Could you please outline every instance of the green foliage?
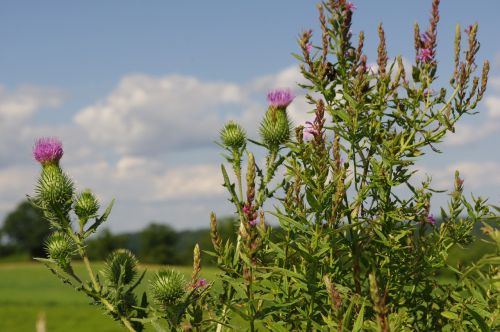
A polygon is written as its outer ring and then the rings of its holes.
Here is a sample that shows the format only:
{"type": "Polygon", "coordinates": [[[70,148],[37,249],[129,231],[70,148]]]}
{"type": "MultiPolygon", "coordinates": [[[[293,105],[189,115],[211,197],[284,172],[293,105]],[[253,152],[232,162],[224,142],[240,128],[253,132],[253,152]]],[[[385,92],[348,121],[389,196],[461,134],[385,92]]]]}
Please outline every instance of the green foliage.
{"type": "Polygon", "coordinates": [[[144,262],[162,264],[175,264],[175,256],[174,247],[177,241],[176,233],[169,225],[156,224],[151,224],[142,231],[140,235],[140,256],[144,262]]]}
{"type": "MultiPolygon", "coordinates": [[[[485,220],[499,221],[484,198],[467,199],[463,193],[463,181],[456,172],[447,209],[441,209],[441,223],[437,225],[430,211],[434,190],[429,179],[416,184],[414,166],[419,157],[432,151],[439,152],[436,147],[464,114],[471,114],[485,92],[489,65],[486,61],[481,77],[474,77],[476,54],[479,48],[476,38],[477,24],[468,29],[465,57],[461,57],[461,29],[457,28],[455,47],[455,69],[450,81],[451,93],[441,87],[433,94],[438,66],[435,57],[439,1],[434,1],[429,27],[422,36],[418,24],[415,29],[416,61],[407,75],[401,56],[389,61],[382,24],[378,28],[379,42],[375,70],[368,70],[367,57],[363,52],[364,36],[362,32],[354,46],[351,33],[352,9],[347,1],[327,1],[320,8],[321,42],[312,48],[312,31],[305,31],[300,37],[301,54],[295,56],[302,62],[301,71],[308,82],[303,85],[315,119],[295,129],[295,139],[282,134],[286,131],[276,126],[279,115],[285,124],[286,106],[279,114],[271,107],[264,116],[260,130],[261,141],[256,144],[267,148],[266,164],[261,168],[255,164],[252,153],[247,150],[248,162],[246,196],[242,192],[240,166],[227,159],[233,165],[235,184],[223,166],[224,185],[240,219],[239,237],[236,242],[223,242],[218,235],[215,214],[212,218],[212,239],[224,286],[216,304],[220,319],[219,330],[236,315],[244,318],[250,331],[265,327],[271,330],[365,330],[370,331],[491,330],[499,327],[498,277],[498,250],[467,267],[449,265],[448,258],[451,248],[472,243],[474,225],[485,220]],[[269,214],[277,218],[281,227],[279,236],[272,236],[273,230],[265,225],[264,202],[271,196],[275,207],[269,214]],[[458,281],[437,278],[440,273],[455,275],[458,281]],[[284,173],[284,178],[272,179],[284,173]]],[[[243,161],[243,151],[237,160],[243,161]]]]}
{"type": "MultiPolygon", "coordinates": [[[[454,68],[450,81],[450,93],[444,87],[433,93],[437,72],[436,50],[439,0],[433,0],[429,26],[423,35],[415,25],[415,62],[408,74],[401,57],[389,60],[382,24],[378,29],[377,70],[368,70],[367,57],[363,52],[364,36],[361,32],[356,45],[351,41],[352,4],[344,0],[329,0],[319,7],[321,43],[312,47],[312,31],[304,31],[298,40],[303,54],[297,55],[306,82],[303,86],[315,120],[296,128],[294,138],[286,109],[293,98],[288,90],[275,90],[268,97],[270,105],[260,125],[261,142],[250,141],[266,149],[265,166],[258,165],[244,138],[244,130],[232,122],[221,131],[221,147],[226,150],[225,158],[232,167],[233,178],[221,164],[222,177],[239,223],[236,240],[222,237],[215,213],[210,218],[210,237],[215,251],[208,254],[214,257],[220,270],[221,287],[216,289],[200,277],[201,255],[198,245],[194,250],[191,282],[174,270],[162,270],[150,281],[150,294],[156,305],[150,306],[145,292],[139,302],[133,292],[143,277],[136,278],[136,258],[128,251],[115,251],[107,260],[102,280],[96,277],[88,260],[86,240],[108,218],[113,202],[99,217],[95,203],[81,204],[82,196],[74,198],[72,182],[57,165],[44,163],[34,203],[41,207],[54,228],[65,233],[74,244],[87,269],[90,281],[82,281],[61,254],[65,238],[58,235],[48,247],[54,258],[40,259],[59,279],[83,292],[131,332],[150,324],[158,330],[242,330],[234,324],[238,316],[250,332],[265,329],[276,331],[487,331],[500,329],[499,292],[500,232],[497,228],[499,208],[489,205],[484,198],[464,196],[464,180],[455,172],[448,207],[441,208],[439,225],[430,213],[434,190],[429,178],[419,183],[414,177],[416,160],[425,153],[438,152],[437,146],[464,115],[471,114],[485,93],[489,64],[485,62],[481,76],[474,76],[476,70],[475,57],[479,49],[476,24],[466,30],[468,45],[461,56],[461,28],[456,29],[454,68]],[[451,265],[448,259],[451,248],[469,245],[474,241],[473,227],[480,223],[496,250],[467,265],[451,265]],[[81,217],[78,230],[73,230],[69,216],[72,208],[81,217]],[[279,222],[279,232],[275,232],[265,221],[270,216],[279,222]],[[264,211],[269,198],[274,207],[272,211],[264,211]],[[438,274],[451,275],[456,279],[440,279],[438,274]],[[244,177],[242,166],[245,157],[247,166],[244,177]],[[87,217],[95,221],[87,227],[87,217]]],[[[152,224],[141,233],[142,256],[164,263],[172,262],[175,232],[167,226],[152,224]]]]}
{"type": "Polygon", "coordinates": [[[25,200],[17,206],[15,210],[11,212],[6,216],[2,229],[2,233],[6,236],[8,241],[13,246],[11,250],[7,250],[6,254],[15,251],[28,251],[31,256],[40,256],[44,254],[44,241],[50,232],[48,223],[43,220],[43,212],[25,200]]]}

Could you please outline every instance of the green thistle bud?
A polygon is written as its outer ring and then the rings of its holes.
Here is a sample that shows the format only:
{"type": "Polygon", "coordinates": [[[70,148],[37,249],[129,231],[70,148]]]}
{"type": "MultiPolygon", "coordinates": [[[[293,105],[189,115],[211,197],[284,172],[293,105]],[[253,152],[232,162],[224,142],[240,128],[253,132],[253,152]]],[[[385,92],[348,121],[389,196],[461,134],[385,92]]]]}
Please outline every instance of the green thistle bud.
{"type": "Polygon", "coordinates": [[[74,208],[75,213],[80,219],[83,225],[87,222],[88,219],[94,217],[99,209],[99,204],[97,200],[93,194],[90,190],[85,190],[77,197],[76,202],[74,208]]]}
{"type": "Polygon", "coordinates": [[[290,138],[290,133],[292,125],[290,120],[285,109],[279,109],[270,107],[266,113],[261,123],[260,128],[260,135],[263,142],[269,149],[274,150],[278,150],[279,146],[287,142],[290,138]]]}
{"type": "Polygon", "coordinates": [[[110,284],[115,286],[121,284],[128,284],[132,282],[135,278],[137,274],[137,268],[138,262],[136,258],[129,250],[125,249],[118,249],[111,253],[107,258],[105,268],[103,272],[106,279],[110,284]]]}
{"type": "Polygon", "coordinates": [[[234,149],[238,149],[242,147],[246,142],[246,134],[243,128],[234,121],[229,121],[223,128],[220,132],[220,139],[224,146],[234,149]]]}
{"type": "Polygon", "coordinates": [[[166,306],[174,304],[185,294],[186,282],[184,276],[178,272],[173,270],[164,270],[157,273],[150,285],[151,294],[156,303],[162,306],[166,306]]]}
{"type": "Polygon", "coordinates": [[[56,211],[66,215],[71,209],[74,187],[72,180],[65,174],[61,170],[57,165],[48,165],[43,168],[36,190],[39,198],[44,207],[48,208],[52,212],[56,211]]]}
{"type": "Polygon", "coordinates": [[[56,262],[58,266],[65,270],[67,270],[70,266],[71,258],[75,250],[75,246],[71,239],[67,234],[60,232],[53,232],[48,238],[45,243],[45,247],[48,254],[48,257],[56,262]]]}

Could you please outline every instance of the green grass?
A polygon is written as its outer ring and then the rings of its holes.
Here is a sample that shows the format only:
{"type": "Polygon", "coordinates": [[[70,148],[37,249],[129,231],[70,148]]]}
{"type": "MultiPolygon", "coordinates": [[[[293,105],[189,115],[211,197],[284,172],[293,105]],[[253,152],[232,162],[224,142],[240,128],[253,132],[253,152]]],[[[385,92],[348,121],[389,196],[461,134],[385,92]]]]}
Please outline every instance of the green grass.
{"type": "MultiPolygon", "coordinates": [[[[0,331],[34,331],[37,316],[41,314],[45,315],[47,327],[47,331],[53,332],[62,331],[69,331],[73,332],[84,331],[106,332],[111,331],[123,331],[120,325],[107,316],[97,307],[89,305],[90,301],[83,293],[77,292],[68,285],[64,284],[41,264],[37,263],[0,263],[0,331]]],[[[145,290],[149,278],[160,266],[148,266],[146,276],[138,290],[138,294],[145,290]]],[[[202,275],[209,280],[216,280],[216,270],[212,268],[203,269],[202,275]]],[[[80,276],[86,276],[83,264],[75,263],[75,271],[80,276]]],[[[185,273],[188,278],[191,272],[191,267],[175,267],[181,272],[185,273]]],[[[96,264],[97,271],[103,264],[96,264]]]]}

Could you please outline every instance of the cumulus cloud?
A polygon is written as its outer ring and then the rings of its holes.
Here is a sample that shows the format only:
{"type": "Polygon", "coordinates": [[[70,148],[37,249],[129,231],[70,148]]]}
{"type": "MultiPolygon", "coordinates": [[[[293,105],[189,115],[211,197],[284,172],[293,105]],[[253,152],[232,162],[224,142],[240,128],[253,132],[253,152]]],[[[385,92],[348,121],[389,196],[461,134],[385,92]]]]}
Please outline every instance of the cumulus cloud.
{"type": "MultiPolygon", "coordinates": [[[[290,67],[276,74],[258,78],[246,84],[237,84],[229,82],[219,82],[203,81],[192,77],[173,75],[158,78],[145,75],[130,75],[123,78],[118,85],[106,98],[80,111],[74,118],[75,123],[87,132],[91,140],[112,147],[118,154],[129,154],[152,155],[175,150],[211,145],[221,124],[231,118],[239,121],[244,125],[250,125],[252,131],[256,128],[255,124],[262,115],[265,107],[265,96],[268,90],[277,87],[294,87],[301,77],[298,67],[290,67]]],[[[299,95],[297,99],[290,107],[291,117],[301,122],[307,117],[304,115],[305,101],[299,95]]]]}
{"type": "MultiPolygon", "coordinates": [[[[41,110],[59,107],[63,99],[63,94],[55,89],[24,87],[9,92],[0,86],[0,138],[11,143],[0,145],[0,214],[8,212],[28,193],[32,192],[38,169],[37,165],[31,161],[31,147],[35,138],[42,136],[59,136],[62,140],[66,151],[61,164],[75,181],[78,189],[91,188],[105,202],[116,196],[118,203],[114,213],[123,218],[137,219],[150,218],[156,213],[168,211],[158,205],[167,205],[181,215],[180,207],[191,206],[190,215],[208,213],[207,208],[219,197],[223,190],[219,166],[208,162],[195,153],[211,145],[223,123],[232,118],[246,127],[250,136],[255,137],[259,121],[266,109],[266,95],[268,90],[280,87],[294,88],[297,82],[301,82],[301,76],[297,67],[289,67],[275,74],[257,78],[245,83],[204,81],[193,77],[177,75],[158,77],[137,74],[125,76],[107,96],[77,112],[71,122],[54,125],[47,122],[43,124],[38,123],[36,115],[41,110]],[[183,160],[170,160],[182,152],[183,160]]],[[[297,97],[289,108],[294,123],[299,124],[310,119],[306,111],[312,108],[306,102],[303,94],[296,90],[297,97]]],[[[163,220],[160,215],[154,219],[163,220]]]]}
{"type": "Polygon", "coordinates": [[[0,140],[3,142],[8,142],[8,144],[0,144],[0,166],[11,165],[26,158],[22,152],[26,146],[31,146],[34,140],[33,131],[33,120],[36,113],[43,109],[59,107],[63,100],[63,95],[61,91],[54,89],[31,86],[23,86],[13,90],[8,90],[4,87],[0,85],[0,140]]]}
{"type": "Polygon", "coordinates": [[[460,173],[460,177],[465,180],[466,188],[472,190],[482,189],[494,187],[495,189],[500,183],[500,163],[492,161],[462,161],[460,162],[452,163],[443,167],[433,168],[419,167],[418,174],[422,180],[425,174],[427,174],[432,176],[434,186],[439,189],[451,189],[453,185],[454,174],[457,169],[460,173]]]}
{"type": "MultiPolygon", "coordinates": [[[[451,145],[462,145],[482,140],[500,131],[500,96],[494,94],[485,98],[483,104],[487,110],[486,115],[487,119],[483,120],[478,124],[474,125],[462,122],[457,125],[455,134],[447,135],[446,144],[451,145]]],[[[500,91],[500,77],[495,77],[490,80],[489,86],[494,90],[500,91]]]]}

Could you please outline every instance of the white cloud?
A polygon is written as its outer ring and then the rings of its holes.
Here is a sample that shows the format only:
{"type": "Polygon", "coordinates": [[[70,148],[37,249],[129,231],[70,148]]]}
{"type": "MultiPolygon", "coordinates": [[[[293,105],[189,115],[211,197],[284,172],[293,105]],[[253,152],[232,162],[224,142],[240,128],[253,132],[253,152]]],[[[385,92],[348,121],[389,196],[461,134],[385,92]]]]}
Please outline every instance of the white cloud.
{"type": "Polygon", "coordinates": [[[23,86],[11,91],[0,85],[0,140],[5,143],[0,145],[0,166],[4,166],[11,165],[22,160],[27,160],[30,152],[24,154],[24,151],[29,150],[34,141],[33,130],[34,117],[36,113],[45,108],[53,108],[58,107],[62,102],[63,96],[60,90],[30,86],[23,86]]]}
{"type": "MultiPolygon", "coordinates": [[[[484,103],[487,109],[486,115],[488,119],[484,120],[480,123],[475,125],[459,122],[456,128],[456,133],[447,136],[446,140],[446,144],[451,145],[461,145],[479,141],[484,139],[500,131],[500,96],[493,95],[485,98],[484,103]]],[[[494,89],[500,89],[500,77],[490,79],[490,86],[494,89]]]]}
{"type": "Polygon", "coordinates": [[[500,68],[500,53],[498,53],[495,55],[494,62],[495,66],[498,68],[500,68]]]}
{"type": "Polygon", "coordinates": [[[499,119],[500,117],[500,97],[498,96],[491,96],[487,98],[486,97],[485,103],[488,109],[488,116],[493,119],[499,119]]]}
{"type": "MultiPolygon", "coordinates": [[[[266,93],[271,89],[281,87],[295,87],[302,77],[298,68],[294,66],[286,69],[276,74],[258,78],[246,84],[238,84],[223,82],[202,81],[192,77],[173,75],[157,78],[144,75],[130,75],[123,78],[115,89],[103,100],[80,111],[74,118],[75,123],[87,132],[93,142],[111,147],[119,154],[155,155],[175,150],[210,145],[217,136],[218,130],[227,119],[234,119],[242,123],[251,134],[255,131],[260,117],[264,114],[266,93]]],[[[309,118],[305,110],[309,108],[302,95],[299,95],[289,109],[292,119],[300,123],[309,118]]]]}
{"type": "Polygon", "coordinates": [[[99,144],[110,145],[120,154],[129,153],[152,154],[172,149],[211,144],[209,138],[214,136],[222,121],[215,111],[221,107],[233,107],[238,108],[246,102],[240,86],[229,83],[204,82],[195,78],[175,75],[161,78],[156,78],[143,75],[131,75],[122,79],[117,88],[106,98],[100,102],[84,109],[76,115],[74,119],[77,124],[87,131],[91,139],[99,144]]]}
{"type": "MultiPolygon", "coordinates": [[[[190,147],[202,148],[212,145],[220,127],[229,119],[234,119],[246,127],[250,137],[256,137],[259,120],[266,110],[266,95],[268,90],[280,87],[293,87],[302,78],[297,67],[290,67],[274,75],[265,76],[243,84],[224,82],[202,81],[192,77],[173,75],[157,78],[144,75],[131,75],[124,77],[113,91],[100,101],[84,108],[74,116],[74,123],[62,123],[55,125],[37,123],[35,116],[40,109],[59,106],[62,101],[62,94],[54,89],[30,88],[21,88],[11,92],[0,89],[0,138],[9,143],[0,145],[1,161],[9,159],[9,163],[0,163],[0,215],[9,212],[28,193],[32,193],[39,167],[31,159],[31,147],[36,137],[45,136],[56,136],[61,138],[64,144],[65,154],[61,164],[75,181],[78,191],[90,187],[105,204],[114,197],[118,199],[114,214],[121,219],[130,219],[140,223],[129,227],[137,229],[150,219],[167,220],[166,216],[161,214],[185,216],[181,209],[190,208],[185,220],[171,220],[176,226],[190,227],[194,221],[188,219],[208,215],[211,205],[220,207],[228,204],[221,194],[224,190],[218,165],[212,164],[190,151],[190,147]],[[182,162],[169,159],[179,154],[179,149],[184,156],[182,162]],[[23,157],[13,158],[15,153],[23,157]]],[[[305,102],[304,94],[300,94],[288,109],[295,124],[311,119],[306,111],[313,108],[305,102]]]]}
{"type": "Polygon", "coordinates": [[[474,190],[494,187],[495,189],[500,183],[500,163],[492,161],[463,161],[459,162],[453,163],[443,167],[435,168],[419,167],[418,179],[423,179],[426,173],[432,177],[434,187],[441,190],[445,189],[450,190],[453,188],[453,182],[455,171],[458,170],[461,178],[465,180],[465,185],[467,190],[474,190]]]}
{"type": "Polygon", "coordinates": [[[489,79],[489,87],[493,88],[495,90],[500,90],[500,77],[494,77],[489,79]]]}
{"type": "Polygon", "coordinates": [[[469,124],[459,123],[456,127],[455,133],[449,133],[446,137],[446,141],[445,141],[447,145],[456,146],[480,141],[481,140],[500,130],[500,121],[486,121],[478,125],[473,125],[469,124]]]}

